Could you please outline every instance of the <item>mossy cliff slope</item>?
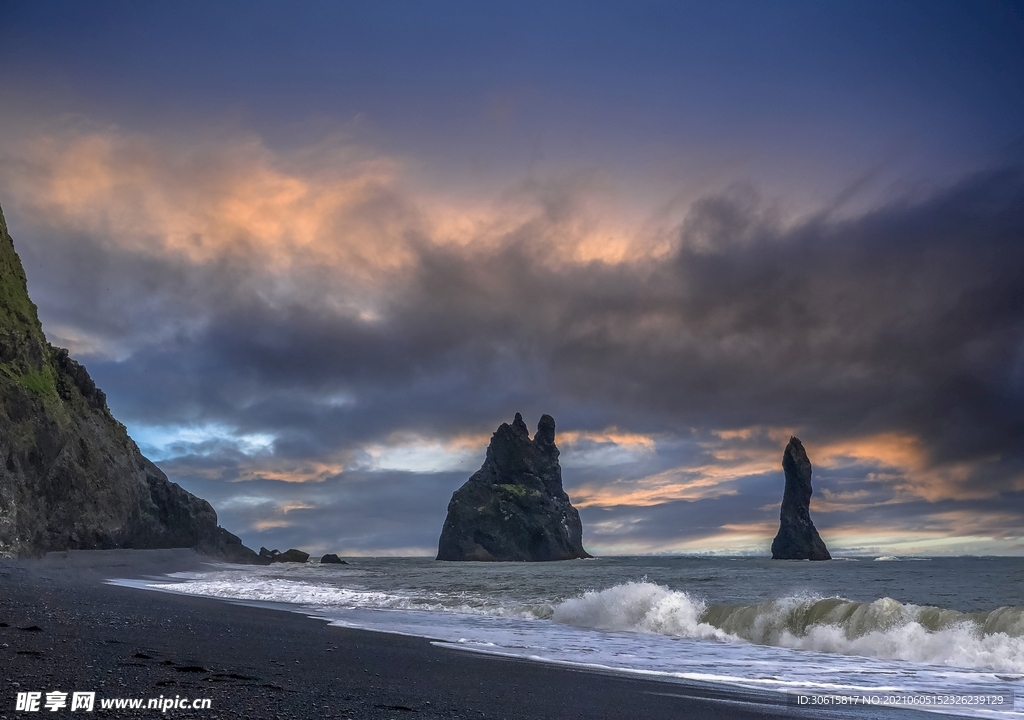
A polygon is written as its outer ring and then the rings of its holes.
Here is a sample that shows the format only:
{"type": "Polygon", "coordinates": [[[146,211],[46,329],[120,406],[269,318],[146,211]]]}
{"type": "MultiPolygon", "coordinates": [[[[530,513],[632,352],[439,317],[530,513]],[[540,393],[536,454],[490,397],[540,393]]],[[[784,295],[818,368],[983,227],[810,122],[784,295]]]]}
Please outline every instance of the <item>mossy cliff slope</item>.
{"type": "Polygon", "coordinates": [[[591,557],[582,547],[582,526],[578,512],[563,489],[558,450],[555,444],[555,421],[548,415],[542,415],[533,441],[520,414],[516,413],[513,424],[502,423],[492,436],[483,465],[452,497],[439,542],[437,560],[462,561],[550,561],[591,557]]]}
{"type": "Polygon", "coordinates": [[[72,549],[189,547],[230,560],[255,562],[257,556],[236,537],[217,525],[217,516],[210,504],[169,481],[161,470],[143,456],[122,425],[110,414],[104,393],[97,388],[84,367],[70,357],[67,350],[51,346],[45,339],[36,309],[28,295],[25,274],[0,209],[0,557],[35,556],[48,551],[72,549]]]}

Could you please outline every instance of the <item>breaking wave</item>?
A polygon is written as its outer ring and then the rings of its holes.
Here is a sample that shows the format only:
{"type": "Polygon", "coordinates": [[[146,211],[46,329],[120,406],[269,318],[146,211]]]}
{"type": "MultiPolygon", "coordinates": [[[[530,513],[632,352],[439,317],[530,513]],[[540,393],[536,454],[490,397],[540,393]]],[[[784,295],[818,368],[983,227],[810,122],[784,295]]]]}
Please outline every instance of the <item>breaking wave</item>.
{"type": "Polygon", "coordinates": [[[696,595],[644,581],[628,582],[561,601],[539,598],[526,602],[481,591],[370,590],[298,580],[219,574],[193,576],[190,582],[144,583],[147,588],[233,600],[277,602],[326,611],[333,609],[401,610],[553,622],[582,629],[644,633],[725,643],[744,643],[846,655],[1024,674],[1024,607],[1003,607],[987,612],[965,613],[933,606],[905,604],[888,597],[869,602],[858,602],[839,597],[797,595],[745,605],[710,604],[696,595]]]}
{"type": "Polygon", "coordinates": [[[967,613],[936,607],[907,604],[885,597],[866,604],[836,597],[791,596],[751,605],[712,605],[688,593],[645,582],[632,582],[593,592],[556,604],[551,618],[556,622],[596,630],[648,632],[678,637],[746,642],[796,649],[1008,672],[1024,672],[1024,607],[1002,607],[989,612],[967,613]]]}

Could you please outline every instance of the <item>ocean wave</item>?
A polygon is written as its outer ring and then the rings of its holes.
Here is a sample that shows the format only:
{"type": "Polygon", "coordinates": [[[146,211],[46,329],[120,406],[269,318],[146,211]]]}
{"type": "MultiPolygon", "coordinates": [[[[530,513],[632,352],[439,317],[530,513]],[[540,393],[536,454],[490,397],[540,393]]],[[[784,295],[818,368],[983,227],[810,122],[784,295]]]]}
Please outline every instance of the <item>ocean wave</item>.
{"type": "Polygon", "coordinates": [[[212,573],[192,576],[183,582],[145,583],[148,588],[233,600],[284,603],[307,608],[387,610],[453,613],[533,621],[550,619],[558,624],[592,630],[645,633],[726,643],[747,643],[793,649],[1011,673],[1024,673],[1024,607],[1003,607],[987,612],[965,613],[933,606],[905,604],[888,597],[869,602],[858,602],[839,597],[796,595],[750,604],[711,604],[697,595],[642,580],[620,584],[561,601],[538,599],[527,602],[481,592],[402,590],[382,591],[302,580],[233,573],[212,573]]]}
{"type": "Polygon", "coordinates": [[[887,597],[869,603],[813,596],[791,596],[751,605],[712,605],[693,595],[647,582],[631,582],[599,591],[592,591],[554,606],[553,621],[578,627],[610,631],[640,631],[680,637],[751,643],[796,649],[952,666],[989,669],[1004,672],[1024,672],[1024,607],[1004,607],[984,613],[966,613],[935,607],[904,604],[887,597]]]}
{"type": "Polygon", "coordinates": [[[552,605],[539,601],[532,603],[512,603],[469,593],[408,593],[397,591],[386,592],[343,587],[291,579],[251,577],[233,577],[229,579],[193,579],[188,582],[160,583],[145,583],[148,588],[186,594],[240,601],[273,602],[309,607],[324,608],[425,611],[430,612],[447,612],[527,619],[545,619],[552,615],[552,605]]]}
{"type": "Polygon", "coordinates": [[[600,591],[590,591],[580,597],[567,600],[555,606],[551,620],[568,625],[608,631],[640,631],[675,636],[727,640],[732,639],[728,633],[701,620],[708,607],[704,602],[684,592],[676,591],[648,582],[630,582],[600,591]]]}

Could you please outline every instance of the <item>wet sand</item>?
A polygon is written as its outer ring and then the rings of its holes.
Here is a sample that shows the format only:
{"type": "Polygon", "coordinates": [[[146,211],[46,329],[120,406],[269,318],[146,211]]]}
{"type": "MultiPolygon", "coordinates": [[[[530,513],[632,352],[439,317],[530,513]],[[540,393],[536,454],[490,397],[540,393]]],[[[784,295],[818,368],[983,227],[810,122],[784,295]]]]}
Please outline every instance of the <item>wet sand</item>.
{"type": "Polygon", "coordinates": [[[27,713],[14,710],[17,692],[96,691],[95,715],[110,717],[292,718],[461,718],[477,720],[534,720],[670,718],[744,719],[749,718],[909,717],[926,720],[919,712],[858,708],[842,712],[797,708],[773,697],[712,686],[635,677],[565,666],[483,655],[433,645],[429,640],[335,627],[297,613],[106,584],[104,579],[155,577],[171,572],[202,569],[205,559],[188,550],[116,551],[53,553],[40,560],[0,561],[0,719],[90,715],[67,711],[27,713]],[[100,698],[161,698],[210,698],[210,709],[100,710],[100,698]]]}

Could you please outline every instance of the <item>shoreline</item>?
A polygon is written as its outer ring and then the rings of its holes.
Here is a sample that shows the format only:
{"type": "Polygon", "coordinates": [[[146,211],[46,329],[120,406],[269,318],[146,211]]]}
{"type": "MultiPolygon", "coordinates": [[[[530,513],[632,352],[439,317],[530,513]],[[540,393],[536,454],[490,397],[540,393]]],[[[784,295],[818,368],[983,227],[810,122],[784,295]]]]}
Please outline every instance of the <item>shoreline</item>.
{"type": "MultiPolygon", "coordinates": [[[[110,579],[143,579],[200,569],[214,560],[187,550],[110,550],[51,553],[39,560],[0,560],[0,677],[6,678],[0,718],[31,717],[14,709],[17,691],[95,691],[97,698],[210,698],[210,710],[171,709],[161,715],[212,718],[473,718],[501,720],[669,718],[923,718],[920,711],[873,707],[834,709],[794,707],[783,698],[722,686],[470,651],[420,637],[340,627],[310,615],[282,609],[107,583],[110,579]]],[[[159,710],[101,710],[97,704],[98,715],[144,717],[159,710]]]]}

